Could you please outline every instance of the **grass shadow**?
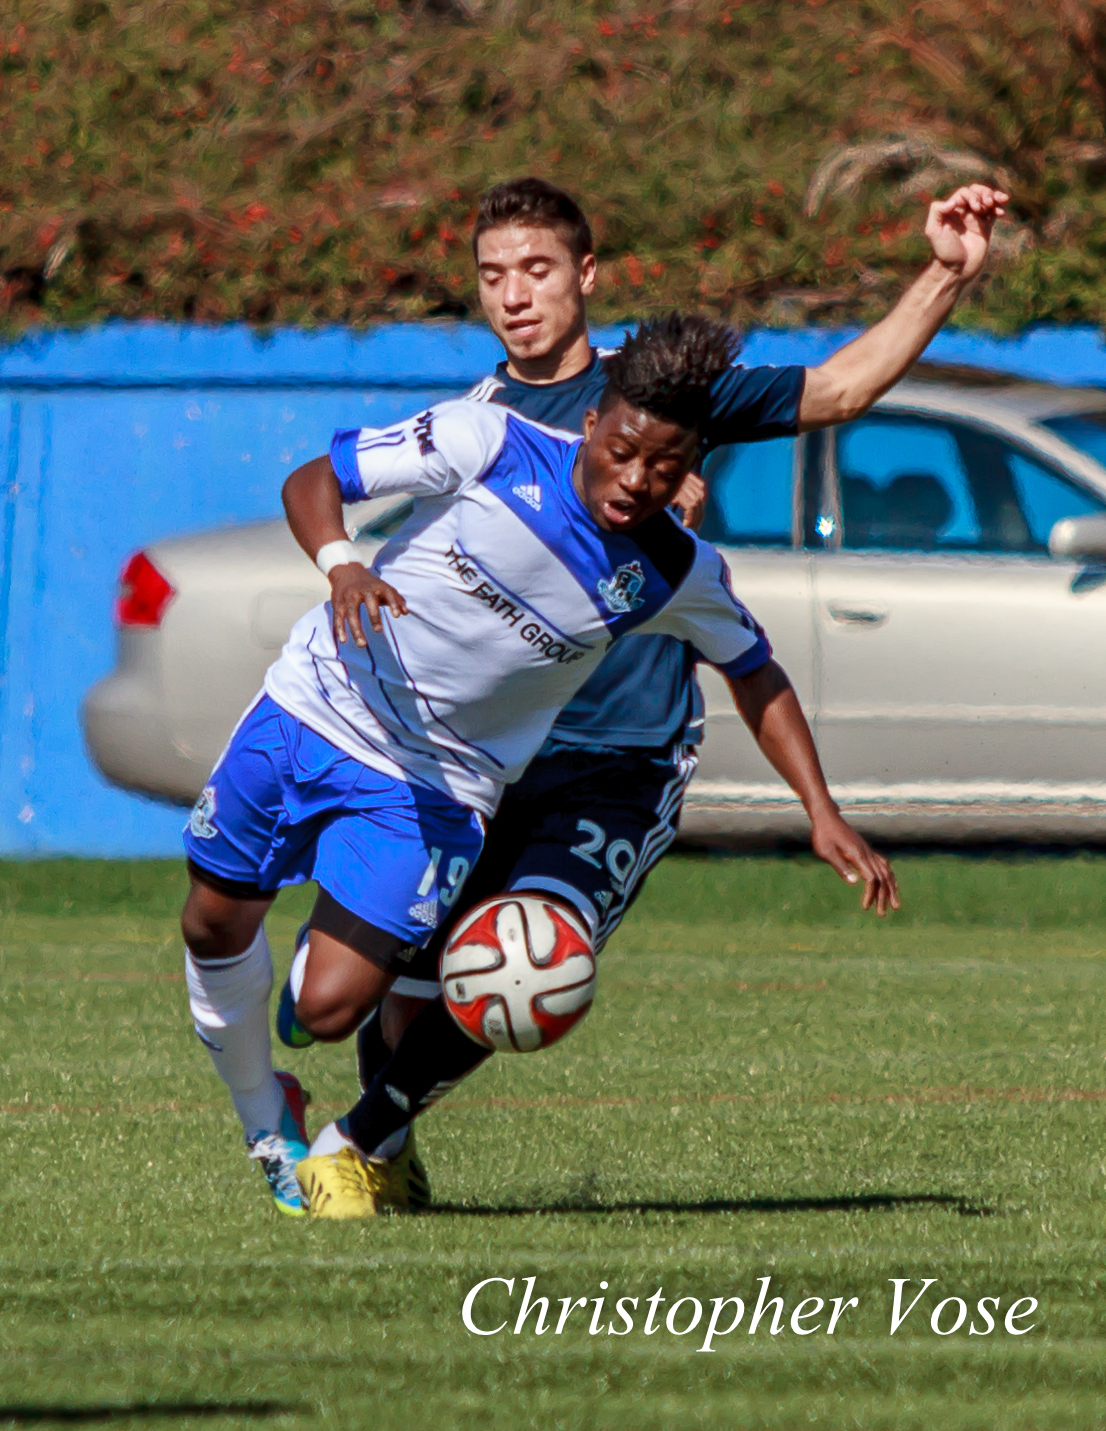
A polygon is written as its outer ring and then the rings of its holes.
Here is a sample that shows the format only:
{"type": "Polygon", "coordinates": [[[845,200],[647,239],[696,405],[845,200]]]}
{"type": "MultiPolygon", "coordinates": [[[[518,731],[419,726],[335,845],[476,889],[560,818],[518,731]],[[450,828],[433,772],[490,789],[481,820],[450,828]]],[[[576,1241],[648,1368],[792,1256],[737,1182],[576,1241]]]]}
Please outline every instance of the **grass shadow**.
{"type": "Polygon", "coordinates": [[[265,1401],[239,1401],[235,1402],[147,1402],[128,1404],[107,1404],[95,1406],[27,1405],[22,1406],[0,1405],[0,1425],[61,1424],[91,1424],[143,1419],[234,1417],[262,1418],[305,1413],[310,1409],[304,1406],[265,1401]]]}
{"type": "Polygon", "coordinates": [[[581,1200],[555,1200],[539,1205],[479,1205],[434,1203],[420,1214],[449,1214],[465,1216],[527,1216],[553,1213],[608,1214],[626,1212],[660,1212],[697,1214],[766,1212],[773,1213],[863,1211],[918,1206],[944,1207],[963,1216],[983,1217],[997,1215],[997,1210],[959,1196],[938,1194],[887,1193],[816,1198],[783,1198],[717,1199],[698,1201],[661,1201],[637,1200],[605,1203],[581,1200]]]}

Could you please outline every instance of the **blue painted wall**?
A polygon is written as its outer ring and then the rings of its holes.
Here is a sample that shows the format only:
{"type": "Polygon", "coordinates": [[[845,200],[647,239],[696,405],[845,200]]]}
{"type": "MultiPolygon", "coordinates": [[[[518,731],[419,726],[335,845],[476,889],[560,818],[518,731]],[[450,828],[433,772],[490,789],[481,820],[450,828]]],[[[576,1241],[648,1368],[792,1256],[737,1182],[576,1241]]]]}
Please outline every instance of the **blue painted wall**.
{"type": "MultiPolygon", "coordinates": [[[[128,554],[158,537],[279,514],[280,483],[294,466],[325,449],[334,426],[381,425],[471,385],[503,355],[488,331],[475,325],[395,325],[359,337],[343,331],[259,335],[243,328],[209,329],[153,324],[121,324],[75,333],[38,335],[0,349],[0,455],[4,482],[0,515],[0,855],[176,855],[182,813],[109,788],[84,755],[77,718],[80,697],[113,663],[111,608],[119,569],[128,554]]],[[[1095,329],[1041,329],[1007,341],[950,332],[936,339],[928,356],[1063,382],[1106,384],[1106,347],[1095,329]]],[[[749,363],[819,363],[853,334],[844,329],[753,333],[744,352],[749,363]]]]}

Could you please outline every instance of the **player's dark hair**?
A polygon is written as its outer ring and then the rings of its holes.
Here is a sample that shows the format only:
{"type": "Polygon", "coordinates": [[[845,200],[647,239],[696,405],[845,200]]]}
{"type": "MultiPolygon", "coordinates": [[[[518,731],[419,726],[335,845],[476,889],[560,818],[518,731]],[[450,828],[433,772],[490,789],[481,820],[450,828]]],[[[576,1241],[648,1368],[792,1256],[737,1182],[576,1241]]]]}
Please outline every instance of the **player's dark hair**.
{"type": "Polygon", "coordinates": [[[487,190],[481,197],[473,233],[473,250],[476,255],[479,238],[489,230],[511,224],[553,229],[560,233],[577,260],[595,251],[589,224],[581,208],[571,196],[541,178],[530,176],[501,183],[487,190]]]}
{"type": "Polygon", "coordinates": [[[607,361],[607,384],[599,403],[600,415],[620,400],[688,430],[699,430],[709,416],[711,384],[734,362],[741,347],[741,336],[728,326],[703,315],[674,312],[663,318],[641,322],[635,334],[627,334],[618,350],[607,361]]]}

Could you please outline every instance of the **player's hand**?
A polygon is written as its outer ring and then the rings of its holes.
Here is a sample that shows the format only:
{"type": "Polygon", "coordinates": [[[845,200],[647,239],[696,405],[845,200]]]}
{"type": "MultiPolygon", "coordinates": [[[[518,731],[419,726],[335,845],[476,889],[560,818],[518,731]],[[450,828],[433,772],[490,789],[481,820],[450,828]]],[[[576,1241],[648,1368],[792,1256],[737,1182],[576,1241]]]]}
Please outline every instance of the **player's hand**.
{"type": "Polygon", "coordinates": [[[896,910],[901,907],[896,879],[888,861],[874,851],[863,838],[849,826],[839,814],[833,813],[815,818],[812,830],[812,846],[816,855],[834,868],[847,883],[856,883],[863,878],[865,888],[862,900],[862,909],[867,910],[874,905],[879,916],[883,917],[888,908],[896,910]]]}
{"type": "Polygon", "coordinates": [[[680,509],[683,525],[696,531],[704,520],[707,498],[707,486],[704,480],[699,474],[692,472],[685,477],[673,501],[673,505],[680,509]]]}
{"type": "Polygon", "coordinates": [[[355,644],[362,648],[367,647],[367,640],[361,620],[361,608],[365,607],[371,628],[376,633],[382,632],[381,608],[386,607],[394,618],[407,614],[408,608],[402,596],[390,585],[360,563],[346,563],[333,568],[330,573],[333,628],[336,642],[340,645],[352,637],[355,644]]]}
{"type": "Polygon", "coordinates": [[[987,254],[995,221],[1004,215],[1009,196],[1004,192],[982,184],[971,184],[960,188],[946,199],[932,203],[929,208],[925,230],[936,260],[967,283],[979,273],[987,254]]]}

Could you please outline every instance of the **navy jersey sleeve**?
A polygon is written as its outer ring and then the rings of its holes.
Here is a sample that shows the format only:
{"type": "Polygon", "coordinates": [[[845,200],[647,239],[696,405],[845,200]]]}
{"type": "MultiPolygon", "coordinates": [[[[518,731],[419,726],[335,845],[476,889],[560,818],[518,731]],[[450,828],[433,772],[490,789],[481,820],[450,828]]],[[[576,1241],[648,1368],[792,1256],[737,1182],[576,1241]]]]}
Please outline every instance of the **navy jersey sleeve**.
{"type": "Polygon", "coordinates": [[[746,367],[735,365],[717,379],[712,387],[712,404],[709,424],[701,435],[706,446],[711,447],[732,443],[761,441],[795,435],[807,369],[802,366],[772,367],[768,366],[746,367]]]}

